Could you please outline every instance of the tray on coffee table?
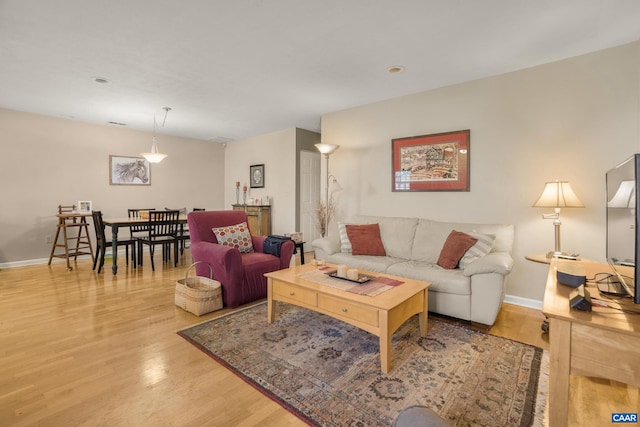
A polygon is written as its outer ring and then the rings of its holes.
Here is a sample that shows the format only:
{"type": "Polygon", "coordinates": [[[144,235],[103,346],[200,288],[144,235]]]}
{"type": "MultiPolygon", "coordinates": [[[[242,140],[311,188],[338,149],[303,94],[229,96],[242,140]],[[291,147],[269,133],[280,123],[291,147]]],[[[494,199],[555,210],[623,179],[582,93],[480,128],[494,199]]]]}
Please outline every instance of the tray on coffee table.
{"type": "Polygon", "coordinates": [[[366,274],[359,273],[358,278],[357,280],[350,279],[346,277],[344,277],[338,276],[337,271],[327,272],[326,274],[331,277],[351,282],[359,284],[362,284],[367,282],[373,279],[375,279],[375,276],[371,276],[366,274]]]}

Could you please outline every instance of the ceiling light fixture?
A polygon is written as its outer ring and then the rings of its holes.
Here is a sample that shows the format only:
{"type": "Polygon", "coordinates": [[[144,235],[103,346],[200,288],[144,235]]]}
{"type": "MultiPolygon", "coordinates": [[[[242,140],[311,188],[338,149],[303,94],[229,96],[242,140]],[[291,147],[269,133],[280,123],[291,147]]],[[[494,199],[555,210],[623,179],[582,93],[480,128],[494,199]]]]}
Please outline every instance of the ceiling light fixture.
{"type": "MultiPolygon", "coordinates": [[[[159,152],[157,147],[156,126],[156,119],[154,113],[154,134],[152,138],[152,145],[151,152],[141,153],[144,158],[151,163],[158,163],[168,156],[167,155],[159,152]]],[[[168,112],[172,109],[168,107],[163,107],[163,110],[165,110],[165,115],[162,124],[163,128],[166,121],[168,112]]]]}
{"type": "Polygon", "coordinates": [[[402,66],[398,65],[394,66],[391,66],[387,68],[387,72],[390,74],[397,74],[401,73],[406,69],[402,66]]]}

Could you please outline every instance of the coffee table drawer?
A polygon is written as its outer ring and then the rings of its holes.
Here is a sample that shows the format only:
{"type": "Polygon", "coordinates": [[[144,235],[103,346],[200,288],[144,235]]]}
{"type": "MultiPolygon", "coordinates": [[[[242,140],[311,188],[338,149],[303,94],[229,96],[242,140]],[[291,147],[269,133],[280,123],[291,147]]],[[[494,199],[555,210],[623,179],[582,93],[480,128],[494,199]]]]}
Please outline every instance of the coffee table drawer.
{"type": "Polygon", "coordinates": [[[317,306],[317,293],[314,291],[306,289],[286,283],[278,282],[273,289],[273,293],[277,296],[279,300],[289,300],[295,303],[300,303],[315,307],[317,306]]]}
{"type": "Polygon", "coordinates": [[[343,317],[359,321],[372,326],[378,326],[379,322],[378,309],[363,306],[326,295],[320,294],[318,297],[318,307],[327,311],[343,317]]]}

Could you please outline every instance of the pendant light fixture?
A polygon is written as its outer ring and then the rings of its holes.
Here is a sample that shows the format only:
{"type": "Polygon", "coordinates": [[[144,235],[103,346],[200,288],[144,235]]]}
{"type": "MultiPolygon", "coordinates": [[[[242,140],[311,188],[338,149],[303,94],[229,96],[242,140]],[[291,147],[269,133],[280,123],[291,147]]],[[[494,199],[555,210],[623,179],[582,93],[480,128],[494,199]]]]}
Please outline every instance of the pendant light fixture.
{"type": "MultiPolygon", "coordinates": [[[[162,161],[167,155],[159,152],[157,147],[156,126],[156,119],[154,113],[154,123],[151,152],[141,153],[144,158],[151,163],[158,163],[162,161]]],[[[163,128],[166,121],[168,112],[171,111],[171,107],[163,107],[164,112],[165,110],[165,115],[162,124],[163,128]]]]}

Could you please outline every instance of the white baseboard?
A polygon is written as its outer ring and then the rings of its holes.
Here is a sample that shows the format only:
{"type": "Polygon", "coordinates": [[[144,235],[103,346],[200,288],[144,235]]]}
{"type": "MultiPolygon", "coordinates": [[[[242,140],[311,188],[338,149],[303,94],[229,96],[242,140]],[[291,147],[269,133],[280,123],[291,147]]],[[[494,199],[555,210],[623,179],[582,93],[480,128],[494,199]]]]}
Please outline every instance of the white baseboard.
{"type": "Polygon", "coordinates": [[[535,300],[511,295],[506,295],[504,301],[510,304],[521,306],[534,309],[541,310],[542,308],[542,301],[535,300]]]}
{"type": "MultiPolygon", "coordinates": [[[[50,258],[43,258],[39,259],[35,259],[16,261],[12,262],[0,263],[0,269],[7,268],[5,269],[12,268],[31,266],[47,264],[50,258]]],[[[57,263],[62,263],[67,262],[63,259],[57,257],[52,259],[52,264],[57,263]]],[[[118,249],[118,257],[124,257],[126,253],[125,249],[118,249]]],[[[77,257],[80,259],[89,259],[92,258],[88,255],[82,255],[77,257]]],[[[110,259],[111,255],[111,252],[107,250],[105,257],[110,259]]],[[[148,251],[145,247],[144,253],[148,251]]]]}

